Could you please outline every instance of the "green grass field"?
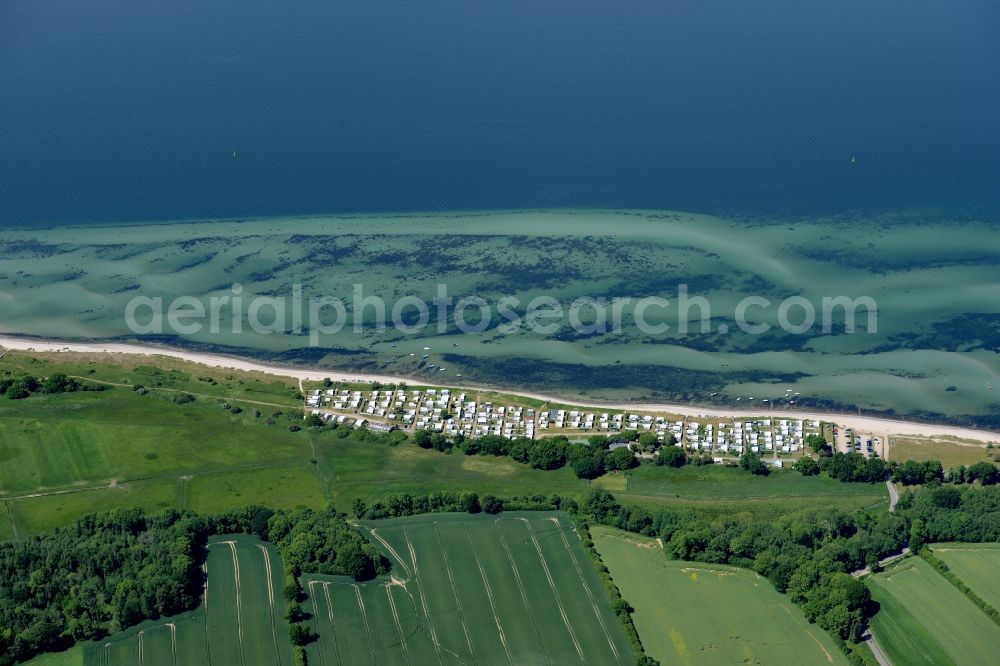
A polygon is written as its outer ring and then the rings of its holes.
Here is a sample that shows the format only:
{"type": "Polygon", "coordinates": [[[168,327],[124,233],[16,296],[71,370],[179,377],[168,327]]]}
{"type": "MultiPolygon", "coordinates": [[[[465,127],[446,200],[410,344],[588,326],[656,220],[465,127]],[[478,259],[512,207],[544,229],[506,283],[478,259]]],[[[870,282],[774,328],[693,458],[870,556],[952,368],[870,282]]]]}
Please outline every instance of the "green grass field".
{"type": "Polygon", "coordinates": [[[125,389],[108,392],[37,396],[21,401],[0,401],[0,491],[10,494],[83,485],[209,470],[268,461],[305,458],[308,444],[303,437],[274,426],[269,428],[245,412],[237,416],[219,408],[218,403],[206,400],[179,406],[153,396],[139,396],[125,389]]]}
{"type": "Polygon", "coordinates": [[[236,664],[251,666],[292,666],[292,655],[287,626],[283,617],[285,606],[282,590],[284,584],[281,561],[273,546],[244,535],[211,538],[206,568],[208,573],[206,591],[201,606],[194,611],[175,617],[146,622],[107,639],[84,647],[84,666],[156,666],[236,664]]]}
{"type": "Polygon", "coordinates": [[[986,448],[982,443],[945,437],[893,437],[890,455],[890,459],[899,461],[912,460],[920,461],[929,460],[939,460],[946,469],[960,465],[970,465],[980,462],[992,462],[999,459],[1000,450],[986,448]]]}
{"type": "Polygon", "coordinates": [[[997,646],[1000,642],[1000,628],[995,624],[957,589],[920,558],[910,557],[867,579],[874,597],[882,606],[871,622],[872,631],[881,647],[895,664],[979,664],[994,663],[997,646]]]}
{"type": "Polygon", "coordinates": [[[58,653],[43,654],[25,663],[25,666],[84,666],[84,646],[79,644],[64,652],[58,653]]]}
{"type": "MultiPolygon", "coordinates": [[[[292,433],[279,424],[265,425],[265,416],[276,409],[266,410],[256,419],[249,409],[238,415],[220,408],[217,400],[202,399],[180,406],[158,396],[139,396],[122,388],[99,393],[87,392],[0,401],[0,499],[6,500],[18,537],[68,524],[82,515],[119,506],[137,506],[151,510],[172,507],[212,512],[261,501],[278,508],[317,507],[326,503],[325,484],[308,469],[314,438],[327,435],[304,432],[292,433]]],[[[0,519],[0,540],[13,537],[6,507],[0,519]]]]}
{"type": "Polygon", "coordinates": [[[445,454],[404,443],[394,448],[348,439],[328,439],[316,449],[319,466],[330,482],[332,498],[337,506],[347,507],[355,496],[369,502],[391,492],[425,493],[436,490],[474,490],[481,494],[490,493],[504,496],[540,493],[555,493],[580,499],[585,495],[589,487],[587,482],[576,478],[568,467],[553,471],[536,470],[505,457],[465,456],[459,453],[445,454]]]}
{"type": "Polygon", "coordinates": [[[826,632],[808,623],[801,611],[775,590],[767,580],[748,570],[726,566],[667,560],[657,540],[601,526],[592,526],[590,530],[596,546],[625,600],[634,607],[633,620],[647,654],[665,664],[843,664],[847,660],[826,632]]]}
{"type": "Polygon", "coordinates": [[[136,506],[153,512],[166,508],[179,506],[180,482],[171,478],[122,484],[112,488],[106,487],[65,492],[21,499],[10,499],[8,503],[19,535],[33,534],[66,525],[82,515],[105,511],[122,506],[136,506]]]}
{"type": "Polygon", "coordinates": [[[102,364],[90,358],[100,355],[48,354],[43,359],[12,351],[0,360],[0,368],[21,369],[37,374],[60,371],[127,385],[107,391],[35,396],[19,401],[0,399],[0,498],[8,503],[9,515],[0,515],[0,541],[67,525],[82,515],[119,506],[138,506],[151,510],[172,507],[211,513],[250,503],[263,503],[276,508],[319,507],[331,500],[344,509],[356,498],[370,502],[391,492],[473,491],[505,496],[552,492],[581,501],[593,484],[607,487],[623,500],[654,507],[684,503],[706,512],[774,515],[814,504],[819,496],[827,506],[851,510],[885,501],[885,490],[879,486],[841,484],[824,477],[804,478],[791,471],[757,479],[740,470],[711,466],[676,470],[644,465],[625,476],[615,472],[593,482],[577,479],[569,468],[543,472],[505,458],[445,454],[412,446],[329,431],[290,432],[286,424],[265,425],[268,416],[287,407],[246,404],[239,415],[219,406],[250,396],[284,395],[292,388],[281,382],[267,384],[252,374],[210,369],[169,359],[155,359],[161,370],[113,354],[102,364]],[[216,393],[181,406],[172,402],[173,391],[199,389],[216,393]],[[131,382],[164,385],[145,397],[131,392],[131,382]]]}
{"type": "Polygon", "coordinates": [[[1000,543],[942,543],[932,545],[933,554],[942,561],[967,585],[981,598],[995,608],[1000,609],[1000,543]]]}
{"type": "Polygon", "coordinates": [[[216,512],[253,504],[261,504],[286,508],[321,508],[327,504],[322,481],[307,468],[307,463],[303,461],[285,466],[269,467],[196,475],[185,482],[185,507],[199,513],[216,512]]]}
{"type": "Polygon", "coordinates": [[[715,465],[695,466],[689,465],[678,469],[662,466],[642,465],[627,474],[624,490],[618,491],[612,489],[620,499],[653,505],[692,504],[710,511],[730,512],[744,510],[776,513],[816,505],[818,499],[826,506],[848,511],[875,505],[888,499],[887,490],[883,484],[842,483],[822,474],[816,477],[805,477],[792,470],[776,470],[766,477],[750,475],[742,469],[715,465]]]}
{"type": "Polygon", "coordinates": [[[575,531],[562,513],[509,513],[498,515],[437,514],[368,523],[375,540],[390,556],[395,566],[390,578],[359,585],[345,578],[309,577],[306,584],[310,597],[304,606],[313,614],[312,627],[321,639],[309,647],[309,663],[318,666],[341,664],[555,664],[587,662],[597,664],[633,663],[634,659],[620,623],[611,610],[606,595],[575,531]]]}

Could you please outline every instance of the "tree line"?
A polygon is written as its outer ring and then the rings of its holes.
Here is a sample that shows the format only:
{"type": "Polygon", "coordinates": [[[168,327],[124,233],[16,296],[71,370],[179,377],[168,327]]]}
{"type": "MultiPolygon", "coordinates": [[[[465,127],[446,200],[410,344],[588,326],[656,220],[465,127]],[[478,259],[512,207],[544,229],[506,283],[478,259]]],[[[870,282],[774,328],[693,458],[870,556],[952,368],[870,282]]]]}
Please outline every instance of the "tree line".
{"type": "Polygon", "coordinates": [[[572,443],[563,435],[535,440],[524,437],[510,439],[497,435],[487,435],[476,438],[466,437],[460,434],[450,438],[440,433],[434,433],[424,430],[416,430],[413,435],[414,444],[422,448],[446,452],[457,450],[466,455],[477,455],[506,456],[537,469],[546,470],[556,470],[569,465],[579,478],[593,479],[609,471],[630,469],[638,464],[630,447],[624,446],[610,450],[606,447],[613,443],[631,441],[630,435],[639,436],[633,432],[609,438],[598,435],[589,438],[588,443],[572,443]]]}

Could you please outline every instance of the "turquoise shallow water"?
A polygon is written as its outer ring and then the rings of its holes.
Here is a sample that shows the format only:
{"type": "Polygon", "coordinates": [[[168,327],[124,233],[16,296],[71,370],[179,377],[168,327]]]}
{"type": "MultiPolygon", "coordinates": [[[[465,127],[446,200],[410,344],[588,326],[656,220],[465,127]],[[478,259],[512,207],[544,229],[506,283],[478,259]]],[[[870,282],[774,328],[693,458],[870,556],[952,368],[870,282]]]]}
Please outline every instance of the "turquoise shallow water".
{"type": "MultiPolygon", "coordinates": [[[[997,426],[1000,404],[1000,333],[996,267],[1000,262],[1000,240],[991,221],[943,220],[940,212],[823,219],[786,224],[754,224],[701,215],[652,211],[531,211],[389,217],[299,218],[8,231],[0,244],[0,332],[52,337],[133,339],[225,351],[277,361],[409,375],[417,380],[471,382],[618,399],[639,398],[740,406],[767,398],[780,405],[875,412],[997,426]],[[566,316],[553,331],[503,331],[496,304],[506,295],[521,300],[514,313],[526,318],[528,301],[543,294],[567,308],[578,298],[669,298],[671,305],[647,311],[648,323],[669,325],[669,331],[647,331],[636,325],[634,306],[624,307],[621,330],[605,334],[573,328],[566,316]],[[361,317],[353,304],[355,289],[384,300],[388,313],[401,299],[417,297],[431,305],[440,284],[453,299],[477,295],[492,305],[490,325],[480,333],[462,333],[452,307],[440,332],[434,323],[418,333],[375,329],[371,308],[361,317]],[[137,297],[162,299],[161,313],[179,296],[192,296],[210,309],[211,298],[232,297],[234,283],[241,287],[240,330],[231,327],[232,306],[221,303],[221,331],[212,332],[205,317],[202,330],[179,332],[171,327],[138,335],[124,321],[128,303],[137,297]],[[346,316],[368,322],[359,332],[351,327],[310,340],[310,328],[294,334],[291,320],[293,285],[301,286],[304,300],[330,296],[344,301],[346,316]],[[829,333],[821,328],[823,297],[870,297],[878,307],[877,330],[870,329],[865,310],[859,310],[856,333],[846,334],[844,316],[834,313],[829,333]],[[271,297],[286,305],[282,332],[253,331],[247,309],[253,296],[271,297]],[[779,327],[780,302],[798,297],[816,310],[818,322],[799,334],[779,327]],[[761,336],[741,332],[735,320],[736,304],[750,296],[772,302],[749,313],[746,323],[771,325],[761,336]],[[711,308],[703,332],[697,307],[681,319],[678,289],[682,284],[711,308]],[[680,334],[681,321],[691,320],[688,333],[680,334]]],[[[418,319],[414,309],[404,310],[403,324],[413,325],[418,319]]],[[[259,321],[273,321],[268,310],[259,321]]]]}
{"type": "Polygon", "coordinates": [[[656,208],[783,217],[871,208],[904,209],[931,204],[961,208],[998,206],[1000,99],[1000,5],[993,0],[900,0],[836,2],[691,0],[572,0],[481,2],[454,0],[279,3],[123,0],[101,2],[8,0],[0,11],[0,226],[371,211],[484,210],[535,207],[656,208]]]}

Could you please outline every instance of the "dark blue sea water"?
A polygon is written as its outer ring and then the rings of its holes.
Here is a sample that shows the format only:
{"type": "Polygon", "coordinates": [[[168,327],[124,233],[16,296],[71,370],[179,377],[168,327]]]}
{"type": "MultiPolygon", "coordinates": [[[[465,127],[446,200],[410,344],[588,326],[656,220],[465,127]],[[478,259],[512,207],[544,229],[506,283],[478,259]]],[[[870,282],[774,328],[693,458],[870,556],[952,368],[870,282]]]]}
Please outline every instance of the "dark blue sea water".
{"type": "Polygon", "coordinates": [[[330,212],[553,207],[641,207],[777,215],[932,205],[997,204],[1000,179],[1000,3],[995,0],[754,0],[363,0],[232,0],[4,0],[0,5],[0,223],[10,225],[330,212]]]}

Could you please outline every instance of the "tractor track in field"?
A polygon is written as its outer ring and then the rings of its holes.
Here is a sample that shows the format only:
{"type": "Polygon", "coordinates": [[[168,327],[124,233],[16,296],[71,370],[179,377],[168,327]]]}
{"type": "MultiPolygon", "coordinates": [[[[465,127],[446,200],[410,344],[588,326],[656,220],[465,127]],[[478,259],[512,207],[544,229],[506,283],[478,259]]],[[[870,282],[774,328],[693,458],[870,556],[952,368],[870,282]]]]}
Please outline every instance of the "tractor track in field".
{"type": "Polygon", "coordinates": [[[378,661],[375,657],[374,645],[371,634],[370,627],[366,610],[361,593],[360,587],[355,584],[351,584],[355,591],[356,597],[364,626],[372,664],[377,665],[378,661]]]}
{"type": "Polygon", "coordinates": [[[336,625],[333,612],[333,605],[329,590],[330,584],[324,582],[322,584],[326,605],[327,603],[327,613],[331,628],[331,632],[334,642],[334,654],[338,665],[342,663],[340,657],[336,631],[336,625]]]}
{"type": "Polygon", "coordinates": [[[171,663],[176,666],[177,662],[177,652],[176,629],[176,625],[172,622],[164,625],[169,628],[171,633],[171,663]]]}
{"type": "Polygon", "coordinates": [[[509,664],[514,665],[499,616],[497,612],[491,588],[474,543],[471,538],[471,535],[466,524],[465,529],[468,542],[473,553],[490,605],[492,614],[496,624],[501,642],[503,647],[509,664]]]}
{"type": "Polygon", "coordinates": [[[244,636],[241,590],[240,570],[239,566],[237,550],[235,541],[224,541],[209,545],[228,545],[230,549],[234,568],[236,595],[237,624],[240,647],[241,663],[245,666],[246,662],[244,642],[244,636]]]}
{"type": "Polygon", "coordinates": [[[405,636],[394,599],[392,593],[392,588],[395,584],[387,583],[384,587],[388,600],[393,621],[400,639],[400,646],[407,664],[413,665],[406,642],[405,636]]]}
{"type": "Polygon", "coordinates": [[[528,531],[530,539],[533,544],[559,611],[563,622],[567,630],[580,659],[583,664],[586,660],[582,648],[576,636],[564,607],[556,586],[538,540],[528,519],[524,518],[518,518],[523,521],[528,531]]]}
{"type": "Polygon", "coordinates": [[[620,660],[620,656],[618,650],[611,637],[604,619],[600,613],[600,609],[584,577],[580,566],[565,534],[562,525],[557,518],[553,517],[548,519],[555,524],[560,537],[577,573],[580,582],[591,602],[592,609],[601,627],[607,641],[616,659],[620,660]]]}
{"type": "Polygon", "coordinates": [[[433,528],[445,566],[456,608],[459,610],[459,617],[460,621],[470,654],[474,663],[478,663],[466,622],[464,613],[458,595],[453,572],[444,544],[437,527],[437,521],[433,521],[433,528]]]}
{"type": "MultiPolygon", "coordinates": [[[[538,625],[531,608],[520,574],[505,537],[499,527],[500,519],[498,518],[493,522],[502,546],[506,554],[510,565],[524,606],[532,626],[540,647],[544,649],[544,645],[538,625]]],[[[551,664],[551,659],[547,652],[545,652],[545,659],[547,664],[551,664]]],[[[582,655],[577,645],[578,653],[583,661],[582,655]]],[[[574,639],[574,644],[576,644],[575,637],[570,636],[574,639]]]]}
{"type": "Polygon", "coordinates": [[[406,573],[406,580],[402,582],[408,582],[412,576],[411,572],[405,561],[389,542],[377,534],[377,530],[374,528],[367,528],[373,538],[377,540],[400,565],[406,573]]]}
{"type": "Polygon", "coordinates": [[[443,664],[442,659],[442,648],[438,639],[436,631],[430,616],[429,608],[419,578],[417,559],[415,550],[409,538],[407,530],[404,527],[403,531],[404,537],[411,560],[413,566],[414,578],[423,613],[426,620],[430,637],[435,648],[437,659],[439,664],[443,664]]]}
{"type": "MultiPolygon", "coordinates": [[[[319,618],[318,606],[314,586],[320,584],[318,581],[310,581],[307,586],[309,590],[309,595],[312,602],[313,616],[315,618],[319,618]]],[[[321,641],[317,641],[317,646],[320,656],[320,660],[323,664],[327,664],[326,659],[321,641]]],[[[328,606],[328,615],[330,615],[332,621],[332,611],[330,611],[328,606]]]]}
{"type": "Polygon", "coordinates": [[[271,562],[269,553],[266,547],[261,544],[256,544],[263,555],[265,566],[265,570],[267,581],[267,587],[271,625],[272,638],[275,654],[276,664],[281,664],[280,652],[279,652],[276,628],[274,597],[272,570],[271,562]]]}

